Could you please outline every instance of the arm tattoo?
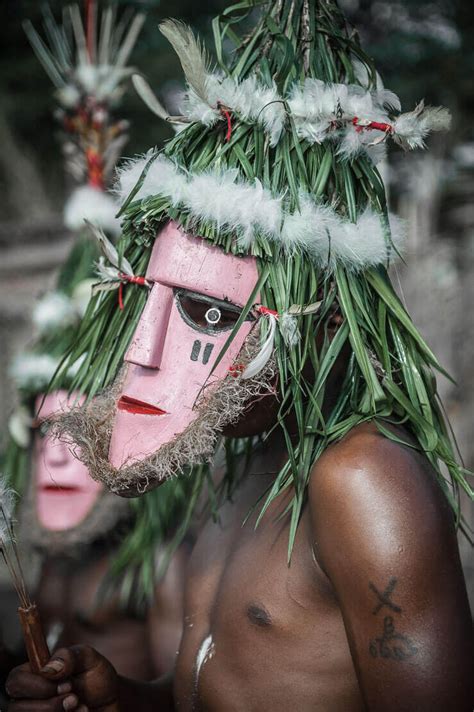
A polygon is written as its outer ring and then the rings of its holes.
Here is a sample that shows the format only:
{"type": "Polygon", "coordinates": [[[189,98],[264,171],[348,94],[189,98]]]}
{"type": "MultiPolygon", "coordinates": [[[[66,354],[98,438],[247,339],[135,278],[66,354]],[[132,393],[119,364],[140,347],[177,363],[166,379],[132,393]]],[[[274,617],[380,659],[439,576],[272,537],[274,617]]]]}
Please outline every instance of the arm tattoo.
{"type": "Polygon", "coordinates": [[[374,639],[370,642],[369,651],[373,658],[382,657],[380,658],[402,661],[406,660],[416,654],[418,650],[411,640],[406,636],[399,633],[395,630],[395,625],[392,617],[388,616],[384,620],[384,628],[382,636],[374,639]]]}
{"type": "MultiPolygon", "coordinates": [[[[374,658],[381,658],[402,661],[416,655],[418,649],[408,637],[396,631],[394,620],[393,616],[385,616],[382,636],[370,640],[369,649],[370,655],[374,658]]],[[[371,613],[376,616],[382,609],[386,608],[394,613],[398,614],[402,613],[402,608],[393,601],[392,597],[398,582],[396,578],[392,577],[389,582],[384,591],[382,592],[371,582],[369,582],[369,588],[375,595],[378,601],[371,613]]]]}
{"type": "Polygon", "coordinates": [[[401,613],[402,609],[391,601],[391,597],[397,585],[397,578],[391,578],[385,590],[381,593],[372,582],[369,583],[369,587],[377,597],[378,603],[372,611],[375,616],[385,607],[397,613],[401,613]]]}

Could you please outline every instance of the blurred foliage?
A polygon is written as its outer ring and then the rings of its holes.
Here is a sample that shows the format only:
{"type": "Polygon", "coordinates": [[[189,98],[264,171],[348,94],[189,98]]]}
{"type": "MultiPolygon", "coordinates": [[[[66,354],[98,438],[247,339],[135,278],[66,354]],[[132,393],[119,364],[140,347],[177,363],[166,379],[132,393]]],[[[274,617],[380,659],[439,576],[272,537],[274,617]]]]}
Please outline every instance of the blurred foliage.
{"type": "MultiPolygon", "coordinates": [[[[383,2],[379,0],[340,0],[348,16],[360,30],[366,46],[375,59],[387,86],[399,93],[406,108],[410,108],[422,97],[430,103],[448,105],[456,116],[456,137],[469,140],[474,112],[474,4],[465,0],[401,0],[397,2],[383,2]]],[[[54,103],[51,85],[33,54],[22,29],[22,21],[27,17],[40,29],[42,3],[37,0],[0,0],[0,111],[4,112],[18,140],[38,164],[49,166],[45,178],[48,193],[59,196],[64,191],[62,161],[57,141],[58,129],[53,117],[54,103]]],[[[229,4],[226,0],[206,0],[202,4],[191,0],[116,0],[119,6],[133,6],[147,12],[148,20],[133,58],[134,65],[143,72],[158,93],[166,92],[182,81],[182,73],[177,58],[157,28],[158,22],[165,17],[178,17],[196,27],[203,34],[208,46],[212,45],[210,18],[229,4]]],[[[131,90],[121,114],[132,122],[131,140],[126,150],[127,155],[133,155],[161,142],[172,134],[171,129],[152,116],[131,90]]],[[[50,0],[53,11],[58,15],[68,3],[63,0],[50,0]]]]}

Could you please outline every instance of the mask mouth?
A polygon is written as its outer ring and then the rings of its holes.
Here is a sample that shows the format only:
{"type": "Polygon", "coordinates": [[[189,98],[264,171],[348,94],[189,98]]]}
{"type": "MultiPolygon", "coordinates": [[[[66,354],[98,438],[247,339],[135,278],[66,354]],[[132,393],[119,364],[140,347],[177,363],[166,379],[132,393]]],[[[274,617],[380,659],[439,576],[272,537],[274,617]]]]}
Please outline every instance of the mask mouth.
{"type": "Polygon", "coordinates": [[[82,491],[79,487],[67,485],[50,483],[41,486],[40,488],[41,492],[51,494],[62,494],[67,495],[81,493],[82,491]]]}
{"type": "Polygon", "coordinates": [[[134,414],[160,416],[169,414],[167,412],[151,404],[123,395],[119,400],[117,406],[118,410],[134,414]]]}

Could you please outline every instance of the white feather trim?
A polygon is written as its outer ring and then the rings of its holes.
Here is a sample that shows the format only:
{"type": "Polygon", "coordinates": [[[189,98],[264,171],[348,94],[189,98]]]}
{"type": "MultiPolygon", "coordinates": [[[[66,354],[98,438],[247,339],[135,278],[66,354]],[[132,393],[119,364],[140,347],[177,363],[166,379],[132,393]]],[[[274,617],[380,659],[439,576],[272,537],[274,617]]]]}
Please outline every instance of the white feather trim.
{"type": "Polygon", "coordinates": [[[8,430],[11,437],[18,446],[25,449],[29,446],[31,437],[31,429],[33,422],[29,409],[25,406],[19,406],[14,412],[9,419],[8,424],[8,430]]]}
{"type": "MultiPolygon", "coordinates": [[[[355,223],[344,220],[329,207],[315,204],[309,196],[302,193],[300,197],[300,211],[286,217],[282,228],[281,239],[288,252],[302,251],[307,253],[316,263],[325,268],[334,269],[338,263],[356,271],[387,263],[393,251],[381,217],[368,207],[355,223]]],[[[397,251],[401,251],[404,239],[402,222],[394,216],[390,222],[392,229],[392,241],[397,251]]]]}
{"type": "MultiPolygon", "coordinates": [[[[294,84],[286,98],[279,95],[275,85],[269,88],[261,84],[255,74],[239,83],[235,79],[217,74],[208,74],[206,80],[206,98],[200,97],[191,87],[182,109],[186,120],[200,122],[209,127],[225,119],[220,109],[221,105],[246,122],[260,124],[267,134],[273,147],[277,144],[284,129],[288,112],[292,116],[298,137],[312,144],[330,139],[342,143],[337,153],[345,159],[351,159],[363,152],[368,153],[377,162],[380,152],[371,151],[372,146],[387,140],[390,135],[406,149],[423,148],[426,136],[431,132],[449,129],[450,113],[441,108],[425,108],[422,104],[413,112],[392,119],[392,114],[401,111],[401,104],[397,95],[383,87],[381,79],[377,74],[377,89],[372,91],[356,84],[329,84],[308,77],[302,84],[294,84]],[[372,122],[389,125],[393,130],[384,133],[366,125],[372,122]],[[364,130],[358,129],[352,123],[356,119],[367,126],[364,130]]],[[[366,87],[369,81],[366,68],[361,76],[366,87]]]]}
{"type": "Polygon", "coordinates": [[[190,88],[188,96],[184,103],[183,110],[185,117],[192,121],[201,121],[204,125],[211,126],[223,118],[219,105],[227,107],[245,121],[259,123],[269,136],[271,146],[276,145],[281,135],[286,119],[286,112],[283,101],[274,84],[270,89],[260,83],[255,74],[239,83],[234,79],[216,74],[208,74],[206,83],[207,103],[200,99],[194,91],[190,88]]]}
{"type": "Polygon", "coordinates": [[[43,354],[26,353],[17,356],[10,369],[10,375],[14,382],[18,388],[38,393],[47,387],[54,375],[59,364],[59,360],[47,354],[43,354]]]}
{"type": "MultiPolygon", "coordinates": [[[[257,181],[254,185],[243,181],[234,169],[225,172],[211,171],[195,175],[182,172],[167,157],[159,156],[151,166],[136,198],[141,199],[158,195],[167,196],[174,207],[182,206],[198,221],[214,222],[221,231],[237,235],[242,246],[249,247],[258,233],[280,244],[287,253],[304,252],[317,264],[332,269],[340,262],[350,269],[359,270],[386,263],[393,254],[386,228],[380,215],[368,208],[355,223],[345,220],[328,206],[317,204],[308,194],[300,193],[300,210],[294,213],[285,212],[283,196],[276,198],[257,181]]],[[[123,202],[127,197],[135,179],[140,175],[147,161],[146,156],[119,172],[117,190],[123,202]]],[[[400,222],[394,217],[391,222],[393,233],[392,239],[397,250],[402,249],[403,233],[400,222]]]]}
{"type": "MultiPolygon", "coordinates": [[[[188,175],[182,172],[166,157],[160,156],[153,162],[141,187],[135,198],[140,199],[160,194],[169,198],[173,206],[184,205],[198,219],[216,222],[220,229],[230,232],[239,232],[241,239],[246,245],[250,244],[256,231],[271,237],[279,231],[281,217],[281,199],[277,199],[257,181],[253,185],[240,179],[237,170],[217,171],[210,171],[194,175],[188,175]]],[[[122,202],[127,198],[129,193],[140,176],[148,160],[148,156],[118,171],[118,182],[116,188],[122,202]]]]}
{"type": "Polygon", "coordinates": [[[389,120],[385,106],[389,106],[398,110],[400,102],[396,95],[382,88],[376,91],[371,92],[357,85],[335,84],[326,84],[319,80],[307,79],[303,84],[294,86],[286,100],[279,94],[275,85],[270,88],[260,83],[255,74],[239,83],[235,79],[217,74],[208,74],[206,84],[206,102],[190,88],[183,106],[183,113],[187,120],[200,122],[207,126],[211,126],[224,118],[219,108],[222,104],[246,122],[253,122],[261,124],[268,135],[272,146],[278,143],[286,121],[287,106],[294,120],[298,136],[313,143],[321,143],[334,128],[334,122],[342,119],[351,120],[356,116],[362,116],[364,119],[385,122],[389,120]]]}
{"type": "Polygon", "coordinates": [[[79,230],[84,228],[84,221],[87,220],[115,236],[120,234],[120,221],[115,217],[118,211],[118,207],[113,199],[110,195],[103,191],[88,185],[85,185],[78,188],[73,192],[66,204],[64,211],[64,222],[67,227],[72,230],[79,230]]]}
{"type": "Polygon", "coordinates": [[[77,312],[71,300],[63,292],[50,292],[40,299],[33,311],[32,320],[39,335],[41,336],[55,330],[65,328],[73,324],[77,318],[77,312]]]}
{"type": "Polygon", "coordinates": [[[393,127],[395,140],[399,142],[403,147],[410,150],[424,147],[426,137],[432,132],[448,131],[451,124],[451,115],[449,111],[441,107],[425,107],[423,102],[416,107],[413,112],[406,113],[399,116],[394,123],[393,127]]]}

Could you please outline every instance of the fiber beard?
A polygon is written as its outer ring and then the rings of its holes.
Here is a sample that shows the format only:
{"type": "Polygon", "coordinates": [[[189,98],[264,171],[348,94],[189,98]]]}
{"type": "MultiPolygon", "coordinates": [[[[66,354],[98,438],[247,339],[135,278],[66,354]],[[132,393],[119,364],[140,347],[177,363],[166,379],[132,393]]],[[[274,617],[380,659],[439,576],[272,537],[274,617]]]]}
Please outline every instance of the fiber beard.
{"type": "MultiPolygon", "coordinates": [[[[125,497],[139,496],[172,478],[185,473],[195,466],[211,460],[223,429],[237,423],[253,400],[275,393],[272,385],[275,380],[276,369],[274,360],[270,359],[260,372],[251,379],[243,379],[239,374],[236,378],[231,374],[218,383],[204,388],[195,406],[196,418],[182,433],[142,460],[133,462],[118,469],[111,465],[108,455],[118,400],[122,391],[122,385],[125,375],[125,367],[112,386],[87,404],[75,408],[51,421],[53,433],[73,447],[74,455],[85,464],[93,478],[115,493],[125,497]]],[[[244,366],[252,360],[260,349],[259,329],[255,329],[242,349],[238,362],[244,366]]]]}

